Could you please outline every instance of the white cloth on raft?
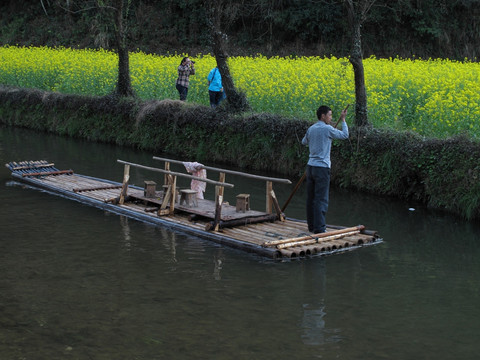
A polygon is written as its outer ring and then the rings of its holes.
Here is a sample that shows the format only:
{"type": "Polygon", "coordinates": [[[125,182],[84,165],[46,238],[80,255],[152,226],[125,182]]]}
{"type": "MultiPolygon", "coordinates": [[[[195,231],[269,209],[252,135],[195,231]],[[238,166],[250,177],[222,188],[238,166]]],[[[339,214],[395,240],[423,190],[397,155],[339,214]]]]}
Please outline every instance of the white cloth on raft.
{"type": "MultiPolygon", "coordinates": [[[[203,164],[196,162],[183,162],[183,166],[184,165],[188,173],[190,173],[194,176],[201,178],[207,178],[207,174],[206,169],[202,168],[205,166],[203,164]]],[[[197,199],[204,199],[204,192],[206,188],[206,182],[200,181],[201,180],[191,179],[191,189],[197,192],[197,199]]]]}

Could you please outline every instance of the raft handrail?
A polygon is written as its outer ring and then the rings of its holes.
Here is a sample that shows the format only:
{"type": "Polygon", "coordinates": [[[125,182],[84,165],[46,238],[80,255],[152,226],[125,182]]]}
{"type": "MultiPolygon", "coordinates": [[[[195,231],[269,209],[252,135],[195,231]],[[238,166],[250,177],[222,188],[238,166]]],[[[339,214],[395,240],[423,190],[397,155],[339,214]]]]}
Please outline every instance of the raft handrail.
{"type": "MultiPolygon", "coordinates": [[[[232,170],[217,168],[203,165],[203,169],[215,171],[228,174],[237,175],[249,178],[268,181],[281,183],[288,184],[292,184],[292,182],[288,179],[277,178],[261,176],[232,170]]],[[[153,159],[172,163],[183,164],[184,162],[182,161],[163,158],[154,156],[153,159]]]]}
{"type": "Polygon", "coordinates": [[[212,184],[229,188],[233,188],[235,184],[226,183],[213,180],[207,178],[203,178],[195,176],[189,174],[174,172],[162,169],[147,166],[139,164],[128,162],[123,160],[117,159],[117,162],[125,165],[129,165],[135,167],[147,170],[149,170],[166,174],[177,176],[189,178],[189,179],[193,179],[212,184]]]}

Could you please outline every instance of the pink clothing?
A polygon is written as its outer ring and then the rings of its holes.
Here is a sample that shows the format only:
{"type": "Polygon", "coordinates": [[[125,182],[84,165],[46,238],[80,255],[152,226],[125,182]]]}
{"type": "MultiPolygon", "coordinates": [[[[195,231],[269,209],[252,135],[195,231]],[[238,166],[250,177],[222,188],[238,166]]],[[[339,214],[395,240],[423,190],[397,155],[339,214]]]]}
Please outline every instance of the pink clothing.
{"type": "MultiPolygon", "coordinates": [[[[197,162],[183,162],[184,165],[188,173],[190,173],[194,176],[207,179],[206,169],[203,168],[204,165],[197,162]]],[[[206,182],[200,181],[201,180],[192,179],[191,184],[191,189],[197,191],[197,199],[205,199],[203,194],[206,188],[206,182]]]]}

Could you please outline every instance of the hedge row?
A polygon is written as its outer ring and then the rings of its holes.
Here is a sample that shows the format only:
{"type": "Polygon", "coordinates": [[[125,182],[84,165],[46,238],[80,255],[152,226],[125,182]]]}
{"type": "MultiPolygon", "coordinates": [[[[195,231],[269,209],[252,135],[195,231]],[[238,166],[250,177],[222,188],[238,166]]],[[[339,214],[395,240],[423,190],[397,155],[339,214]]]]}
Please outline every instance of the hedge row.
{"type": "MultiPolygon", "coordinates": [[[[22,127],[74,137],[134,147],[159,153],[174,154],[181,158],[194,158],[198,161],[228,164],[247,169],[263,170],[294,177],[303,173],[308,156],[307,148],[301,145],[300,141],[309,125],[306,121],[269,114],[250,113],[241,115],[234,115],[204,106],[170,100],[142,102],[138,99],[107,97],[91,97],[44,92],[36,90],[0,87],[0,121],[6,125],[22,127]]],[[[445,140],[427,139],[414,134],[372,129],[351,129],[350,140],[335,142],[332,151],[332,184],[371,193],[416,200],[434,209],[443,209],[469,219],[480,218],[480,162],[480,147],[478,143],[463,137],[458,137],[445,140]]]]}

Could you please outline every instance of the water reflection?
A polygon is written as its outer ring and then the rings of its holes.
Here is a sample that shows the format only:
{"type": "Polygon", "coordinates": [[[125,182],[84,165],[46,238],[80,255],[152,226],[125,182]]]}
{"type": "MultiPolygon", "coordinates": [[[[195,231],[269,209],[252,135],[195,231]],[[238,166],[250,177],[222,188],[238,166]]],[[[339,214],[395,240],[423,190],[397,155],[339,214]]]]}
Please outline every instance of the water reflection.
{"type": "Polygon", "coordinates": [[[224,258],[223,251],[222,249],[218,249],[218,250],[215,254],[213,259],[214,267],[213,276],[215,280],[221,280],[221,271],[223,267],[224,258]]]}
{"type": "Polygon", "coordinates": [[[324,316],[326,315],[325,308],[326,282],[326,269],[325,262],[322,261],[321,266],[309,267],[314,269],[306,276],[304,281],[310,280],[314,282],[307,285],[311,290],[312,294],[309,294],[311,301],[303,304],[303,314],[302,325],[303,331],[302,340],[305,344],[312,345],[320,345],[325,343],[325,323],[324,316]]]}
{"type": "Polygon", "coordinates": [[[123,247],[127,252],[132,250],[132,246],[131,239],[130,230],[129,223],[128,225],[129,220],[126,216],[120,215],[119,218],[123,236],[124,238],[123,247]]]}
{"type": "Polygon", "coordinates": [[[160,235],[162,235],[158,237],[158,239],[162,239],[162,244],[168,251],[169,256],[171,260],[173,263],[177,263],[177,246],[176,233],[163,227],[159,229],[160,231],[160,235]]]}
{"type": "Polygon", "coordinates": [[[304,333],[302,336],[302,340],[304,344],[309,345],[321,345],[325,343],[325,323],[324,316],[327,314],[324,310],[325,306],[318,304],[303,304],[303,313],[302,328],[304,329],[304,333]]]}
{"type": "Polygon", "coordinates": [[[326,262],[322,259],[318,259],[318,263],[308,263],[302,268],[304,299],[302,306],[303,316],[301,322],[302,333],[301,337],[303,344],[314,346],[323,345],[326,343],[337,342],[341,340],[338,329],[332,330],[327,327],[325,317],[327,314],[327,307],[325,302],[327,289],[327,271],[326,262]]]}
{"type": "MultiPolygon", "coordinates": [[[[480,228],[476,222],[466,222],[399,201],[377,198],[333,188],[328,223],[347,225],[363,224],[379,231],[386,241],[382,244],[331,257],[275,262],[162,227],[151,225],[18,185],[5,167],[0,167],[0,287],[1,359],[35,358],[62,359],[210,359],[214,358],[265,359],[299,358],[304,359],[476,359],[480,350],[476,336],[480,329],[478,304],[480,300],[480,228]]],[[[121,181],[123,170],[116,158],[158,167],[150,153],[0,127],[0,157],[3,162],[44,158],[55,162],[59,168],[73,168],[78,173],[121,181]]],[[[236,187],[233,193],[252,193],[252,208],[264,208],[265,191],[263,183],[229,177],[236,187]]],[[[301,187],[288,207],[288,216],[304,219],[304,193],[301,187]]],[[[281,205],[291,192],[291,187],[281,185],[274,188],[281,205]]],[[[144,180],[148,174],[133,173],[133,177],[144,180]]]]}

